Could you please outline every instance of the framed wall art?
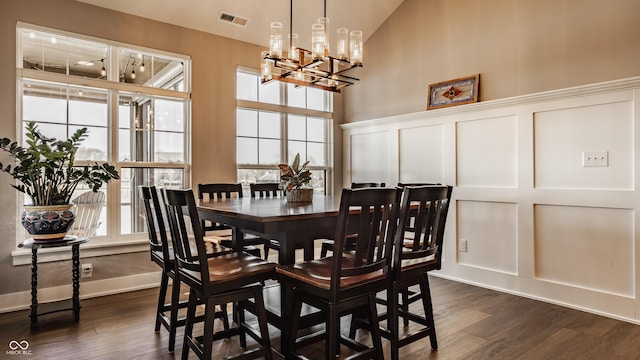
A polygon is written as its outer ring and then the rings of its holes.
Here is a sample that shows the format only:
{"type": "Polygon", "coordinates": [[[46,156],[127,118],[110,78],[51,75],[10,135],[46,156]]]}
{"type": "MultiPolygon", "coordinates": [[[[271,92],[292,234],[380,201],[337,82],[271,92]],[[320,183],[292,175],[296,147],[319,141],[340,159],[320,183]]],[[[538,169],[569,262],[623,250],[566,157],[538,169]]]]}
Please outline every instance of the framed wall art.
{"type": "Polygon", "coordinates": [[[427,102],[427,110],[478,102],[479,73],[471,76],[448,81],[430,84],[427,102]]]}

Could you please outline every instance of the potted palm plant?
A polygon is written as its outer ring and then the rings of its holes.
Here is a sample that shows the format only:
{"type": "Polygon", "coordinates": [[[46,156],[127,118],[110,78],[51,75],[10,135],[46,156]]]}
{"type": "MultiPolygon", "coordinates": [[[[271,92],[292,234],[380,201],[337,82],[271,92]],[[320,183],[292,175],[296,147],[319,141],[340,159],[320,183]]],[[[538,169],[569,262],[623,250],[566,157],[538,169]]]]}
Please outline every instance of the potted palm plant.
{"type": "Polygon", "coordinates": [[[287,164],[278,164],[281,172],[281,180],[286,183],[286,193],[287,201],[292,202],[308,202],[312,201],[313,193],[313,188],[303,187],[303,186],[308,185],[311,178],[311,173],[307,168],[309,161],[307,161],[300,167],[300,154],[297,153],[291,166],[287,164]]]}
{"type": "Polygon", "coordinates": [[[74,191],[79,184],[85,184],[95,192],[105,183],[119,178],[117,170],[108,163],[79,166],[74,166],[75,155],[81,142],[87,137],[87,128],[78,129],[68,140],[60,140],[44,136],[39,130],[35,122],[31,121],[26,123],[26,146],[21,145],[7,138],[0,139],[0,148],[8,153],[14,159],[14,163],[5,165],[0,162],[0,170],[11,175],[18,183],[10,185],[20,192],[24,193],[30,198],[32,203],[26,206],[21,218],[21,223],[35,240],[55,240],[63,238],[74,221],[74,215],[71,209],[70,199],[74,191]]]}

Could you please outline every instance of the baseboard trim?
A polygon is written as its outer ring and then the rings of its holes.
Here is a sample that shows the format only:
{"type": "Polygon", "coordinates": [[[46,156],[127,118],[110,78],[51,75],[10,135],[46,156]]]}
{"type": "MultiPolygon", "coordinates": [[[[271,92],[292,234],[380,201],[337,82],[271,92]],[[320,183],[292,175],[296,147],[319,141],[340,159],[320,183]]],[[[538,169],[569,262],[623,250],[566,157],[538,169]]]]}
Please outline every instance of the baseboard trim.
{"type": "MultiPolygon", "coordinates": [[[[80,286],[80,298],[83,299],[103,296],[144,289],[151,288],[159,286],[161,274],[158,270],[157,272],[153,272],[101,280],[89,281],[81,281],[80,286]]],[[[14,311],[28,309],[31,303],[31,291],[23,291],[19,292],[0,295],[0,313],[4,313],[14,311]]],[[[72,284],[60,286],[38,289],[38,298],[39,302],[46,302],[70,298],[72,293],[72,284]]]]}
{"type": "Polygon", "coordinates": [[[638,325],[640,325],[640,321],[636,319],[622,316],[591,308],[585,307],[570,303],[559,301],[553,299],[532,294],[494,286],[466,279],[437,272],[431,272],[430,275],[441,278],[466,284],[488,289],[517,296],[548,303],[561,306],[568,308],[585,312],[618,320],[638,325]]]}

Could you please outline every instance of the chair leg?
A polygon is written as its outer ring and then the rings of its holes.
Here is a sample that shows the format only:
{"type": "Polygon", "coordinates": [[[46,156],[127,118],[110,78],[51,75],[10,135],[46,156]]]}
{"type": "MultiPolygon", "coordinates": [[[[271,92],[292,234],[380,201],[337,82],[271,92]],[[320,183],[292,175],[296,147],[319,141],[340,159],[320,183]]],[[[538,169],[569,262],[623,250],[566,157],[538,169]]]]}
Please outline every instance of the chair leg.
{"type": "Polygon", "coordinates": [[[339,357],[340,352],[339,351],[339,320],[340,322],[339,316],[334,306],[330,305],[328,309],[327,319],[326,326],[325,352],[327,360],[333,359],[339,357]]]}
{"type": "MultiPolygon", "coordinates": [[[[409,288],[407,288],[401,290],[402,302],[400,305],[402,309],[405,313],[408,313],[409,309],[409,288]]],[[[410,325],[409,324],[409,319],[406,315],[403,318],[403,323],[405,327],[410,325]]]]}
{"type": "Polygon", "coordinates": [[[181,360],[187,360],[190,347],[189,343],[192,339],[193,330],[195,319],[195,315],[197,303],[197,296],[194,290],[190,290],[186,319],[184,334],[184,337],[181,360]]]}
{"type": "Polygon", "coordinates": [[[267,315],[265,307],[264,302],[263,296],[261,288],[257,288],[254,294],[254,299],[256,306],[257,318],[260,331],[261,344],[265,350],[265,360],[272,360],[272,354],[270,341],[268,328],[267,323],[267,315]]]}
{"type": "Polygon", "coordinates": [[[245,323],[245,321],[244,306],[240,303],[238,303],[234,302],[234,313],[236,313],[235,317],[237,320],[237,324],[240,330],[239,337],[240,347],[242,348],[246,348],[246,332],[242,326],[241,325],[245,323]]]}
{"type": "Polygon", "coordinates": [[[289,332],[288,346],[289,354],[284,354],[286,358],[297,358],[296,351],[296,343],[299,324],[299,320],[301,313],[302,306],[302,302],[300,296],[296,293],[294,293],[293,300],[294,308],[292,314],[291,326],[289,332]]]}
{"type": "Polygon", "coordinates": [[[205,306],[204,331],[203,344],[202,342],[203,350],[203,359],[212,359],[212,350],[214,329],[215,311],[216,313],[215,305],[216,305],[213,299],[209,299],[205,306]]]}
{"type": "MultiPolygon", "coordinates": [[[[388,329],[391,335],[390,340],[391,360],[399,360],[399,310],[397,286],[395,281],[387,293],[387,323],[388,329]]],[[[407,303],[403,300],[403,305],[407,303]]]]}
{"type": "Polygon", "coordinates": [[[430,293],[430,287],[428,277],[429,276],[425,273],[422,278],[421,284],[420,284],[422,295],[421,297],[422,299],[425,315],[428,325],[431,330],[430,340],[432,349],[436,351],[438,347],[436,334],[435,323],[433,315],[433,310],[432,301],[430,293]]]}
{"type": "Polygon", "coordinates": [[[376,298],[376,294],[369,294],[369,308],[370,316],[369,316],[371,327],[371,334],[373,347],[376,351],[376,359],[383,360],[384,357],[382,347],[381,334],[379,326],[376,325],[380,323],[377,315],[376,298]]]}
{"type": "Polygon", "coordinates": [[[268,258],[270,247],[270,240],[268,239],[266,239],[264,243],[264,259],[267,260],[268,260],[268,258]]]}
{"type": "Polygon", "coordinates": [[[172,285],[171,305],[170,316],[169,342],[168,349],[169,353],[173,353],[175,346],[175,341],[177,329],[178,313],[180,305],[180,281],[174,278],[172,285]]]}
{"type": "Polygon", "coordinates": [[[222,304],[218,305],[220,306],[222,314],[223,328],[226,330],[230,329],[229,328],[229,323],[227,305],[229,304],[222,304]]]}
{"type": "Polygon", "coordinates": [[[166,299],[166,295],[168,284],[168,275],[163,271],[161,278],[161,282],[159,292],[157,308],[155,327],[155,332],[159,332],[161,324],[161,315],[164,311],[164,308],[166,299]]]}

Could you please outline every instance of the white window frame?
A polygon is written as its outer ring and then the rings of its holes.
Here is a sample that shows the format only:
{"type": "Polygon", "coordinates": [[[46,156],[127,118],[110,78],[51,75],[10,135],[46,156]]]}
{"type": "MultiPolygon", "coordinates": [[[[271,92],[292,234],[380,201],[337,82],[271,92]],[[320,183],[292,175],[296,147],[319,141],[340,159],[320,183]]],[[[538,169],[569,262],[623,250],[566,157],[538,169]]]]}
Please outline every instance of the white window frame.
{"type": "MultiPolygon", "coordinates": [[[[281,149],[280,162],[289,163],[288,156],[288,130],[286,114],[298,115],[326,119],[325,126],[326,139],[325,144],[325,165],[312,165],[308,167],[312,171],[325,171],[325,193],[330,194],[333,182],[333,164],[332,147],[334,135],[333,134],[333,122],[332,99],[330,96],[329,101],[329,107],[332,111],[326,111],[296,107],[241,99],[236,99],[236,108],[281,113],[280,145],[281,149]]],[[[254,170],[274,170],[274,165],[256,164],[237,164],[237,170],[245,169],[254,170]]],[[[278,82],[280,89],[281,103],[285,103],[287,98],[287,83],[282,82],[278,82]]],[[[243,67],[239,67],[237,71],[259,76],[260,71],[243,67]]]]}
{"type": "MultiPolygon", "coordinates": [[[[16,54],[16,125],[16,139],[22,139],[22,111],[23,81],[49,82],[58,85],[97,88],[108,92],[108,124],[109,132],[107,161],[119,171],[123,168],[168,168],[183,169],[184,187],[190,187],[191,179],[191,60],[189,56],[102,39],[26,23],[18,22],[16,26],[17,49],[16,54]],[[118,95],[127,93],[155,97],[160,97],[184,101],[184,127],[184,163],[166,162],[118,162],[118,95]],[[23,68],[21,59],[22,55],[20,32],[25,29],[44,32],[106,45],[109,49],[108,53],[110,57],[107,80],[81,77],[23,68]],[[131,84],[118,81],[118,49],[136,50],[145,53],[151,53],[177,59],[183,62],[184,90],[180,91],[131,84]]],[[[136,252],[149,251],[147,232],[120,235],[121,227],[121,192],[120,181],[113,181],[106,185],[107,193],[107,235],[92,238],[90,242],[84,245],[81,257],[88,257],[136,252]]],[[[64,248],[43,249],[39,253],[39,262],[68,260],[69,250],[64,248]]],[[[31,264],[31,251],[20,249],[12,252],[13,265],[31,264]]],[[[17,221],[16,226],[16,245],[23,241],[24,228],[17,221]]],[[[20,214],[23,207],[22,196],[17,196],[16,208],[20,214]]],[[[76,161],[77,166],[87,162],[76,161]]]]}

